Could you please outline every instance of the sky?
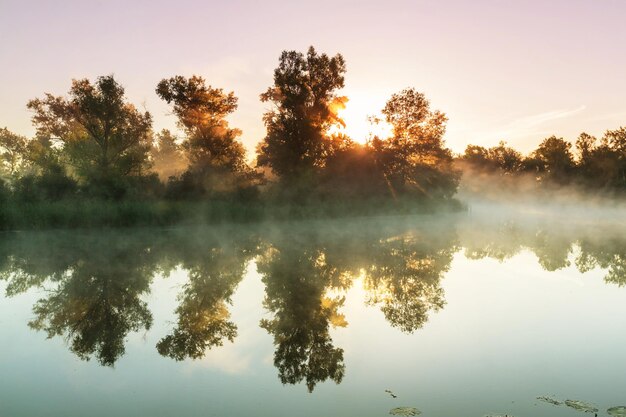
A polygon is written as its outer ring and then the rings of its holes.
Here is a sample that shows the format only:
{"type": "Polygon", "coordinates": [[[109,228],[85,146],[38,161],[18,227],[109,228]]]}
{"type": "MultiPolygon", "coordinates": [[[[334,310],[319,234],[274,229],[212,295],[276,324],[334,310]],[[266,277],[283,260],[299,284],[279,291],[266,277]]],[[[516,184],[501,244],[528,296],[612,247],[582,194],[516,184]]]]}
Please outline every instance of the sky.
{"type": "Polygon", "coordinates": [[[456,152],[462,152],[468,143],[491,146],[503,140],[524,152],[532,151],[544,138],[555,134],[573,142],[582,131],[597,135],[626,124],[626,2],[620,0],[466,1],[427,0],[331,1],[226,0],[130,1],[0,0],[0,126],[27,136],[35,134],[25,102],[46,93],[66,95],[72,79],[111,74],[125,87],[129,101],[153,113],[155,130],[176,128],[176,119],[154,91],[159,80],[176,75],[202,75],[211,86],[233,91],[239,98],[239,108],[230,118],[231,125],[243,130],[242,141],[251,154],[265,133],[261,115],[269,107],[258,98],[272,83],[273,71],[283,50],[305,51],[310,45],[330,55],[341,53],[347,62],[346,85],[341,94],[350,97],[344,114],[352,135],[366,136],[366,116],[377,114],[391,94],[411,86],[427,95],[433,108],[445,112],[449,119],[446,143],[456,152]]]}

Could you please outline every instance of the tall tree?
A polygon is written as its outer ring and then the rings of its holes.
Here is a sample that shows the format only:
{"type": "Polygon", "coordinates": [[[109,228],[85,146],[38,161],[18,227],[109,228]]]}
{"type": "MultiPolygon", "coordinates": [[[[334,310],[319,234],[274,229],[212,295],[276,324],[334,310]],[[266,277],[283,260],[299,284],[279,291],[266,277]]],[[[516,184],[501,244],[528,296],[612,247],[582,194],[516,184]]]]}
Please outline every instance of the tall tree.
{"type": "Polygon", "coordinates": [[[453,195],[458,185],[459,174],[452,168],[452,153],[446,146],[443,138],[446,128],[447,118],[443,112],[430,109],[430,104],[425,95],[412,88],[408,88],[391,96],[382,112],[386,120],[393,128],[393,135],[385,141],[375,137],[371,143],[378,155],[386,177],[391,185],[396,191],[413,192],[429,197],[449,197],[453,195]]]}
{"type": "Polygon", "coordinates": [[[37,128],[38,136],[55,138],[61,142],[63,150],[75,173],[88,184],[100,187],[97,192],[109,195],[123,191],[118,180],[124,177],[143,175],[149,166],[148,154],[150,147],[152,118],[148,112],[141,112],[125,100],[124,89],[111,75],[98,77],[93,84],[87,79],[73,81],[68,97],[58,97],[47,93],[44,98],[29,101],[27,107],[34,112],[32,120],[37,128]]]}
{"type": "Polygon", "coordinates": [[[324,165],[326,159],[336,147],[337,142],[329,132],[331,127],[344,124],[337,114],[348,98],[338,95],[338,90],[344,87],[344,76],[346,69],[344,58],[339,54],[333,57],[319,53],[311,46],[306,54],[295,51],[284,51],[279,58],[279,64],[274,73],[274,83],[265,93],[261,94],[261,101],[273,104],[274,108],[266,112],[263,119],[268,133],[258,147],[258,165],[268,167],[284,181],[298,181],[324,165]]]}
{"type": "Polygon", "coordinates": [[[157,95],[173,106],[173,112],[178,118],[179,126],[184,129],[186,136],[183,145],[190,164],[189,173],[203,183],[203,187],[209,190],[225,186],[229,188],[240,184],[242,180],[248,180],[251,172],[245,160],[245,149],[238,139],[241,134],[241,130],[230,128],[226,117],[237,109],[237,99],[232,92],[226,93],[221,89],[207,86],[204,79],[199,76],[186,77],[177,76],[160,81],[156,89],[157,95]]]}

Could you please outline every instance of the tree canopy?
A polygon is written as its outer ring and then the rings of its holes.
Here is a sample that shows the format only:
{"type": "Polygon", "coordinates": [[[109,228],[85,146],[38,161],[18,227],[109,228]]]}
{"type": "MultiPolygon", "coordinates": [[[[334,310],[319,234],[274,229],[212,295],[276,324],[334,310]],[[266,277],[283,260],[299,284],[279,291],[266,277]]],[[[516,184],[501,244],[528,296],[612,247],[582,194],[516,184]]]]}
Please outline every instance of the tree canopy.
{"type": "Polygon", "coordinates": [[[423,94],[411,87],[391,96],[382,112],[386,120],[393,128],[393,135],[385,140],[376,137],[371,143],[377,154],[385,176],[396,192],[416,193],[429,197],[451,197],[457,189],[459,176],[452,166],[452,153],[445,145],[443,137],[445,133],[447,118],[444,113],[430,108],[430,103],[423,94]]]}
{"type": "Polygon", "coordinates": [[[93,83],[86,79],[73,81],[67,98],[47,93],[44,98],[34,99],[28,102],[28,108],[33,111],[33,121],[39,136],[53,138],[60,141],[75,174],[85,181],[92,182],[109,182],[112,178],[145,173],[148,167],[148,152],[150,148],[152,117],[148,112],[141,112],[133,105],[126,101],[123,87],[111,75],[98,77],[93,83]]]}
{"type": "Polygon", "coordinates": [[[331,127],[344,124],[338,115],[338,111],[347,101],[346,97],[338,95],[338,90],[344,87],[345,61],[340,54],[330,57],[324,53],[320,54],[311,46],[306,54],[295,51],[284,51],[279,58],[279,64],[274,73],[274,84],[261,95],[261,100],[274,106],[262,116],[268,133],[257,148],[257,161],[259,166],[268,166],[284,181],[298,180],[323,166],[327,157],[337,148],[337,142],[330,132],[331,127]]]}
{"type": "Polygon", "coordinates": [[[179,125],[185,132],[186,136],[181,144],[189,161],[189,167],[183,180],[195,183],[195,188],[204,192],[221,191],[238,187],[251,179],[251,171],[246,162],[245,148],[238,139],[241,134],[239,129],[230,128],[226,117],[237,109],[237,99],[232,92],[226,93],[221,89],[208,86],[203,78],[198,76],[189,77],[177,76],[161,80],[156,89],[157,95],[173,107],[173,113],[177,116],[179,125]]]}

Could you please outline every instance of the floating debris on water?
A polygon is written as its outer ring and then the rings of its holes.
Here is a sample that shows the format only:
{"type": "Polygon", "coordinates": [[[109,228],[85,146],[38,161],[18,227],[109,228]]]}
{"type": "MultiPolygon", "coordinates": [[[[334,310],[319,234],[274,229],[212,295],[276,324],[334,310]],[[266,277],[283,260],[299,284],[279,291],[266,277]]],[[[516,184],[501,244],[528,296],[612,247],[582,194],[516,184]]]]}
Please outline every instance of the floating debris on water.
{"type": "Polygon", "coordinates": [[[509,414],[488,414],[483,417],[514,417],[513,415],[509,414]]]}
{"type": "Polygon", "coordinates": [[[544,402],[557,406],[559,406],[563,404],[563,402],[558,400],[551,397],[545,396],[538,396],[537,399],[544,402]]]}
{"type": "Polygon", "coordinates": [[[384,391],[389,394],[392,398],[397,398],[397,394],[396,396],[391,390],[387,389],[384,391]]]}
{"type": "Polygon", "coordinates": [[[407,416],[415,416],[421,414],[421,411],[420,411],[413,407],[397,407],[390,410],[389,414],[393,415],[409,417],[407,416]]]}
{"type": "Polygon", "coordinates": [[[610,416],[615,417],[626,417],[626,406],[618,406],[607,409],[607,412],[610,416]]]}
{"type": "Polygon", "coordinates": [[[600,410],[592,405],[579,400],[569,400],[569,399],[564,401],[565,405],[572,408],[576,409],[578,411],[589,413],[596,413],[600,410]]]}

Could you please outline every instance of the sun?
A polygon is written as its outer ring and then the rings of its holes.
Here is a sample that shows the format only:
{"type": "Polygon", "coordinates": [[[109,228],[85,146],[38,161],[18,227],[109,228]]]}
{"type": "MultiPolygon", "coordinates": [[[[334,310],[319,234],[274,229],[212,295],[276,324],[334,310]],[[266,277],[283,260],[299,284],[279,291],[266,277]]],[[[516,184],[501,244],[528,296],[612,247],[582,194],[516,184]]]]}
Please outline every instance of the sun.
{"type": "Polygon", "coordinates": [[[356,98],[353,96],[337,109],[337,115],[345,122],[345,127],[337,125],[330,133],[341,133],[347,135],[354,141],[358,143],[365,144],[375,136],[385,139],[392,135],[392,127],[377,114],[376,110],[383,107],[377,100],[368,99],[365,97],[356,98]],[[375,123],[370,120],[374,117],[378,117],[379,121],[375,123]]]}

